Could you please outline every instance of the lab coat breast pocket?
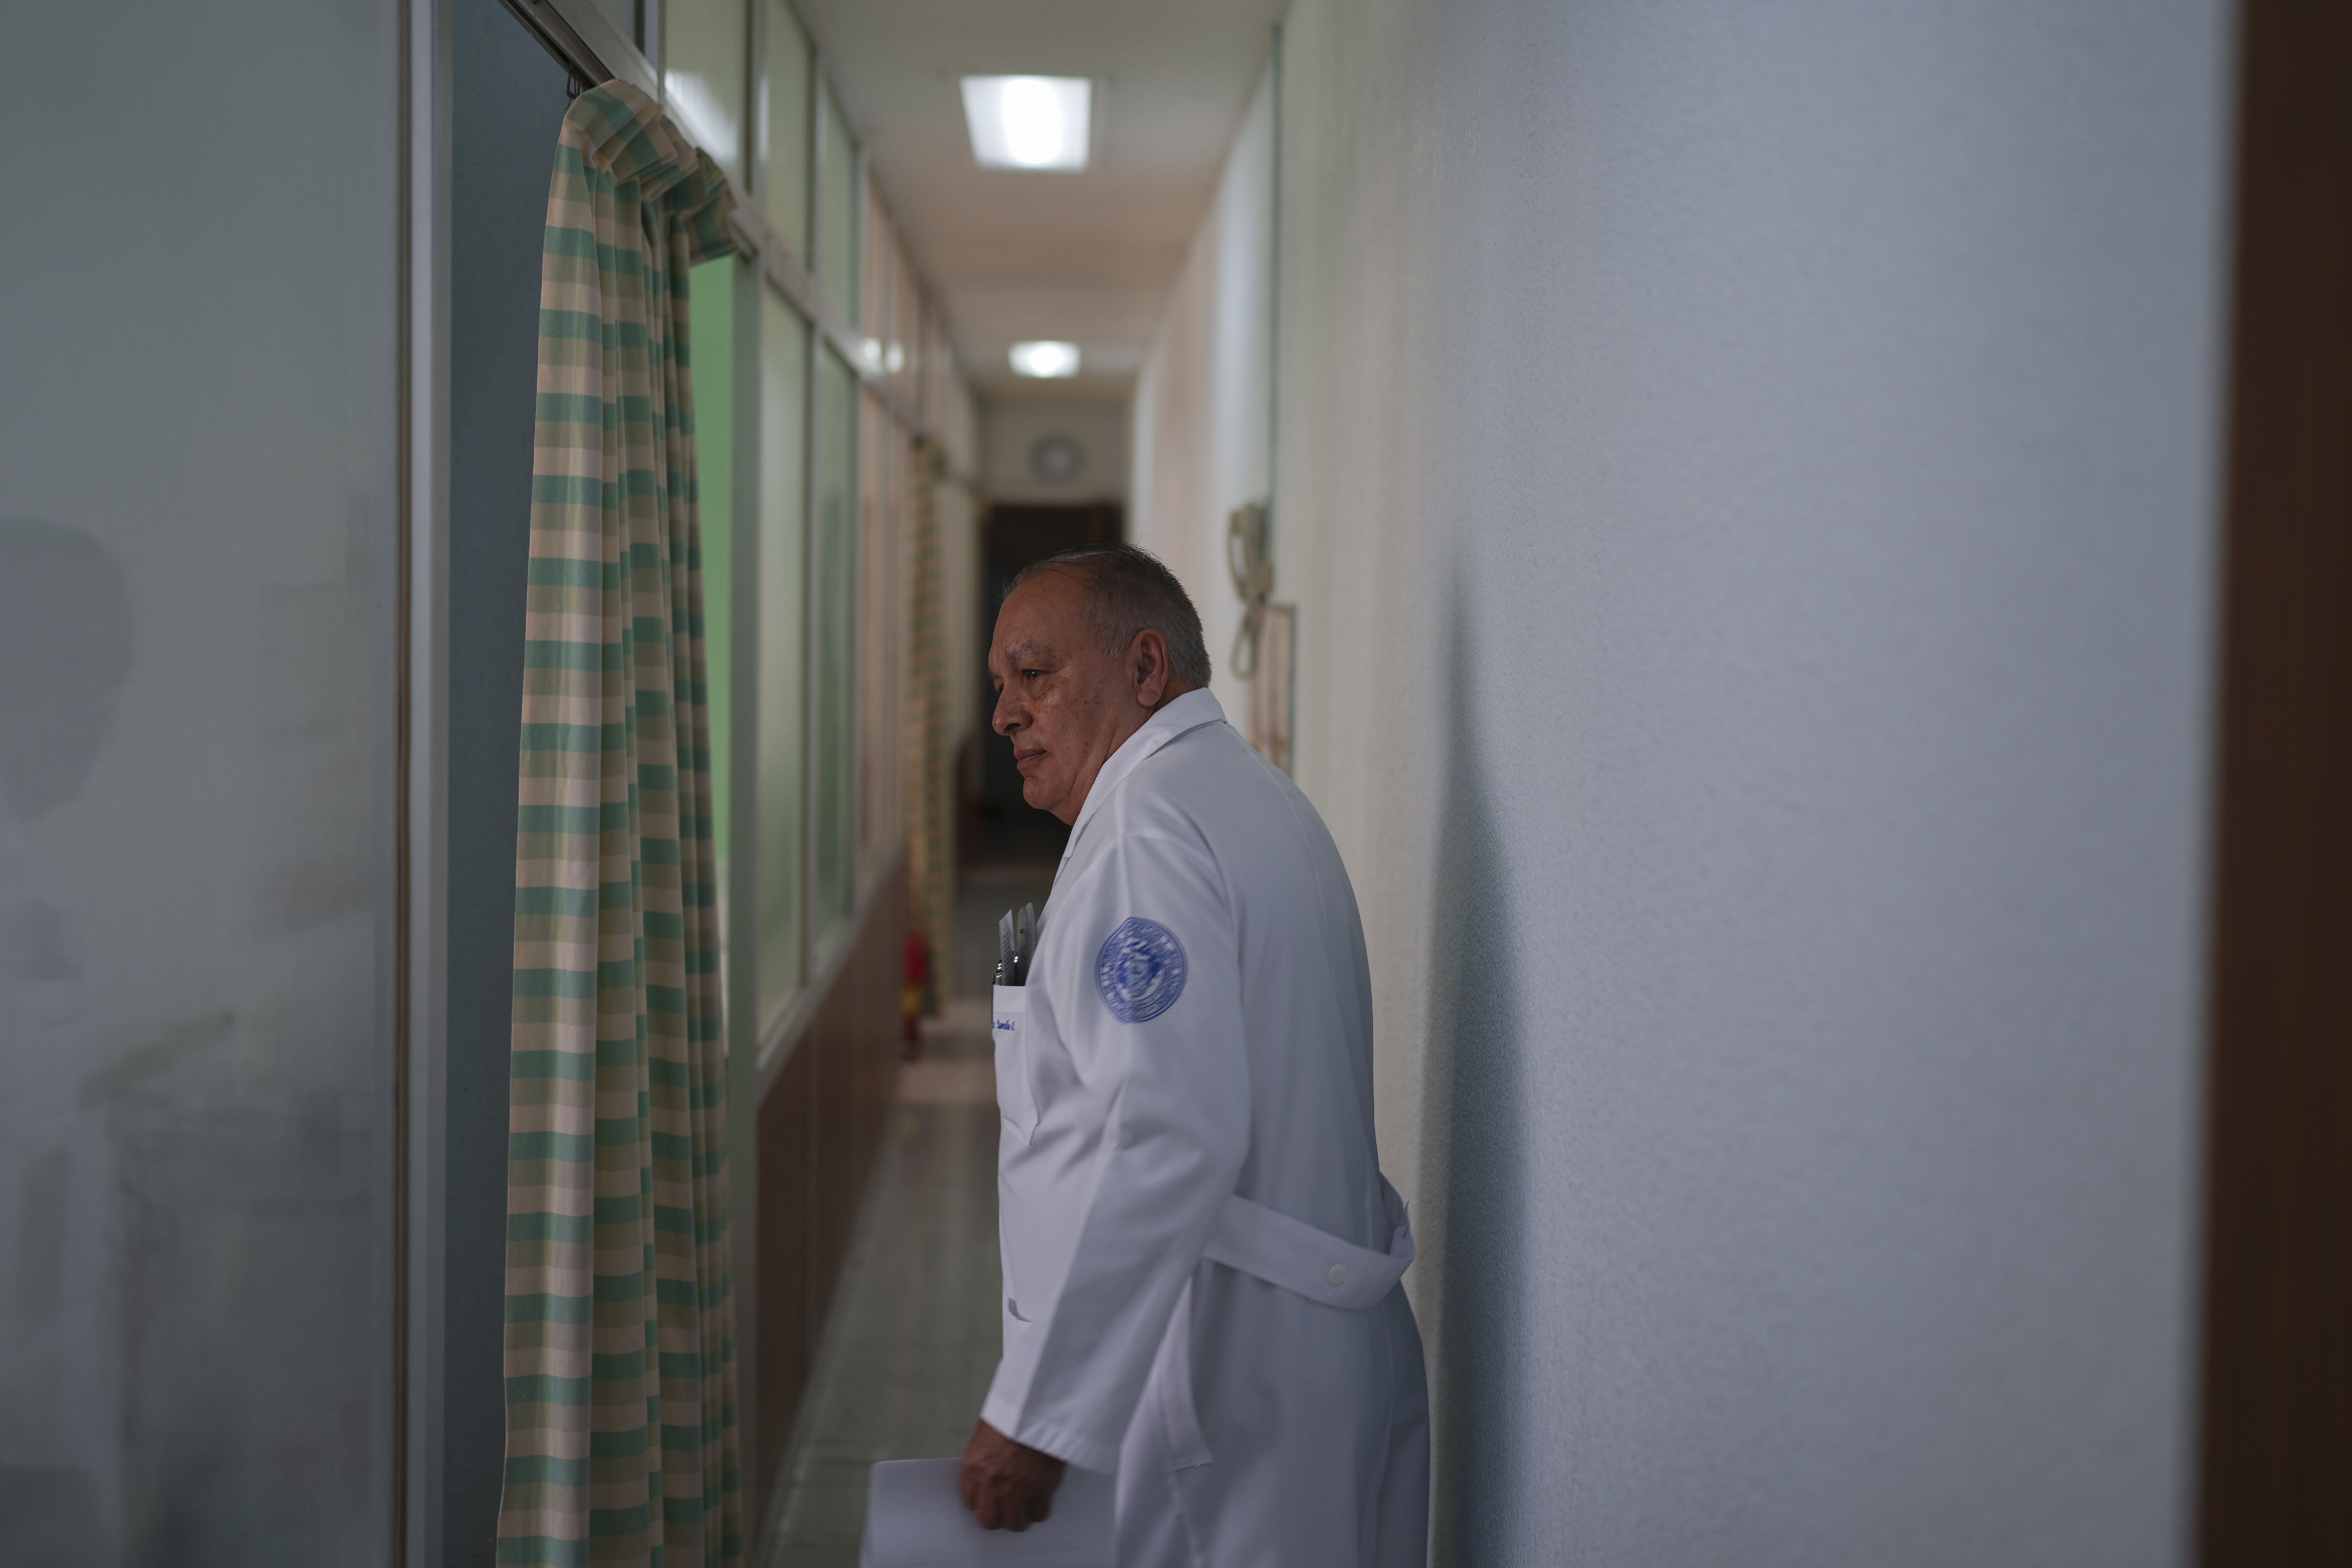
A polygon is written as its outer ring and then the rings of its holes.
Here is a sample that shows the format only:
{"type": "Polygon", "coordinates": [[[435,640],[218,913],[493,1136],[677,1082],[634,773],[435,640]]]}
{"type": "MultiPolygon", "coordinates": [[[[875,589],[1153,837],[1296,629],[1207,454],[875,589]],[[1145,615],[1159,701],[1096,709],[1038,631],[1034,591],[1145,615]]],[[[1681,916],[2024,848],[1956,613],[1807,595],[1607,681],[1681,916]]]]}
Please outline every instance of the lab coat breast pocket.
{"type": "Polygon", "coordinates": [[[1025,1045],[1027,1027],[1027,991],[1021,986],[993,986],[992,1029],[997,1098],[1003,1121],[1025,1143],[1034,1130],[1037,1115],[1025,1045]]]}

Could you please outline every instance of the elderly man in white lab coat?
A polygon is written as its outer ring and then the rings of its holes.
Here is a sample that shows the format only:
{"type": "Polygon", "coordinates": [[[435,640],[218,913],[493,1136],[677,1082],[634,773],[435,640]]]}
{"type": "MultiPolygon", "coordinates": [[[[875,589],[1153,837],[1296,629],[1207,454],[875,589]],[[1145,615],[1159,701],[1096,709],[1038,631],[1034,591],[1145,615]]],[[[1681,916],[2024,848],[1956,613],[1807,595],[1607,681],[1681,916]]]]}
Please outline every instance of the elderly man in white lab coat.
{"type": "Polygon", "coordinates": [[[999,698],[992,726],[1011,741],[1029,803],[1073,825],[1024,985],[996,990],[1004,1352],[962,1464],[962,1496],[983,1525],[1018,1530],[1046,1516],[1065,1464],[1115,1472],[1121,1568],[1402,1568],[1425,1561],[1429,1467],[1426,1389],[1419,1332],[1398,1279],[1412,1253],[1402,1204],[1380,1173],[1374,1142],[1369,972],[1359,915],[1337,848],[1306,796],[1244,743],[1205,687],[1210,670],[1197,613],[1164,565],[1131,546],[1069,551],[1024,573],[1003,602],[989,658],[999,698]]]}

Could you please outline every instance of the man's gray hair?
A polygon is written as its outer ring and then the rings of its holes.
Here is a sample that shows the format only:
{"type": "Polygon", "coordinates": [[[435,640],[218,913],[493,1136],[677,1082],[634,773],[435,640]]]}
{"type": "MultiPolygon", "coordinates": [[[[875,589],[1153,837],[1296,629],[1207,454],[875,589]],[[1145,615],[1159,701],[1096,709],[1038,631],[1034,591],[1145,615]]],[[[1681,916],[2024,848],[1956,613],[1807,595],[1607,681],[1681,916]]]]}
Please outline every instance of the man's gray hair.
{"type": "Polygon", "coordinates": [[[1023,569],[1007,587],[1006,596],[1043,573],[1066,572],[1083,579],[1098,631],[1113,658],[1124,657],[1142,630],[1159,630],[1168,647],[1171,674],[1192,686],[1207,687],[1212,674],[1200,616],[1176,576],[1152,553],[1130,543],[1084,544],[1044,558],[1023,569]]]}

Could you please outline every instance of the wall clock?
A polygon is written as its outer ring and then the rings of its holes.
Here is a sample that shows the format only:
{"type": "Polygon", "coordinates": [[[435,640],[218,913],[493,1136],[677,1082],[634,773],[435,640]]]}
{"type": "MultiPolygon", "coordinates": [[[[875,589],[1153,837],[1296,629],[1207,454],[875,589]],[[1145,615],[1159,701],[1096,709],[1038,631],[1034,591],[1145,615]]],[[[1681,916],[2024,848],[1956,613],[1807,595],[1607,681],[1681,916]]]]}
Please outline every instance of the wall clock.
{"type": "Polygon", "coordinates": [[[1034,477],[1043,483],[1056,485],[1066,483],[1076,477],[1082,466],[1083,454],[1076,441],[1066,435],[1050,434],[1039,437],[1030,448],[1029,464],[1034,477]]]}

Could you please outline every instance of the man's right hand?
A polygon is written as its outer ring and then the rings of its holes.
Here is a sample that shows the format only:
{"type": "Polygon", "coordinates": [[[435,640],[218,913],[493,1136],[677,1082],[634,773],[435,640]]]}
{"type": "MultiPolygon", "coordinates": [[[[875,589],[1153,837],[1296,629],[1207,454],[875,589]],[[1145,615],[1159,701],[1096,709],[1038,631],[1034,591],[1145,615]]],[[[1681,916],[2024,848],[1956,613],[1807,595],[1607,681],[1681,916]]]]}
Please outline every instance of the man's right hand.
{"type": "Polygon", "coordinates": [[[960,1475],[961,1499],[983,1528],[1019,1531],[1050,1517],[1052,1498],[1063,1478],[1066,1461],[1013,1440],[983,1421],[978,1423],[964,1456],[960,1475]]]}

